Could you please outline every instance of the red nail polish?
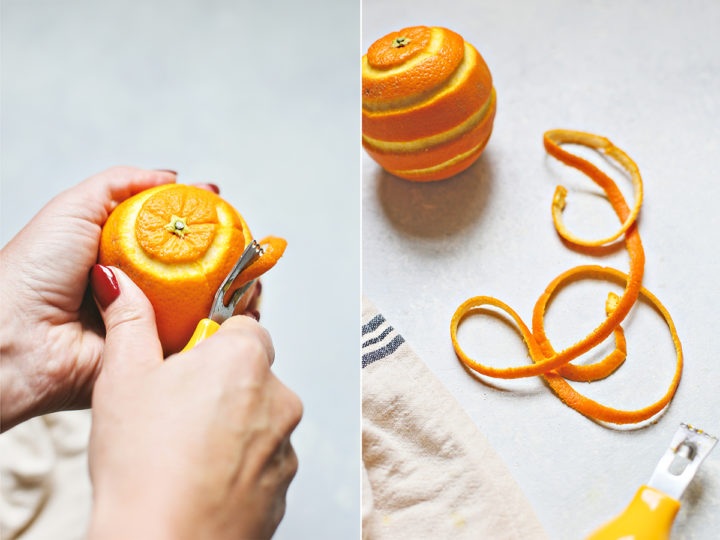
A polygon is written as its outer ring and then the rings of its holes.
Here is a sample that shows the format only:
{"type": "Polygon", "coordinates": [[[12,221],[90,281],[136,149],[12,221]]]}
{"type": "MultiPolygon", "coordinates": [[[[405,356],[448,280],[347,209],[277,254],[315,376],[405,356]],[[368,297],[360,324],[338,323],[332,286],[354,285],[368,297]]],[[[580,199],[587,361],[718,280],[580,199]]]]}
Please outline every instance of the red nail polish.
{"type": "Polygon", "coordinates": [[[110,269],[100,264],[95,264],[91,271],[91,284],[93,292],[100,305],[103,309],[108,307],[120,294],[119,285],[115,276],[110,269]]]}
{"type": "Polygon", "coordinates": [[[214,194],[218,194],[220,193],[220,189],[219,188],[216,184],[208,183],[195,183],[197,184],[192,184],[196,187],[210,191],[216,193],[214,194]]]}
{"type": "Polygon", "coordinates": [[[167,172],[173,174],[177,176],[178,174],[176,171],[168,169],[156,169],[157,171],[162,172],[167,172]]]}
{"type": "Polygon", "coordinates": [[[260,318],[260,312],[257,310],[248,310],[248,311],[244,314],[253,318],[257,321],[259,322],[260,318]]]}

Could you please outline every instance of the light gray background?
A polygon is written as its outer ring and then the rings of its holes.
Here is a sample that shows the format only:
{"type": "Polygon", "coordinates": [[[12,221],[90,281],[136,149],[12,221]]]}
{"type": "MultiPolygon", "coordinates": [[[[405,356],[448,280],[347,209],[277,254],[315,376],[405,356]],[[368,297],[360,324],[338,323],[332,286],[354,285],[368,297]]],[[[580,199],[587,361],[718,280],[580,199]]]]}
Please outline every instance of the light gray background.
{"type": "MultiPolygon", "coordinates": [[[[448,181],[426,185],[409,183],[384,173],[366,154],[363,158],[363,290],[461,403],[506,462],[553,539],[581,539],[628,504],[636,489],[647,480],[681,420],[720,436],[720,368],[717,362],[717,307],[720,303],[720,220],[718,216],[720,135],[720,5],[714,2],[528,1],[498,2],[471,0],[437,2],[433,0],[363,1],[363,51],[385,33],[418,24],[450,27],[476,46],[491,69],[499,100],[494,132],[482,158],[467,171],[448,181]],[[479,381],[460,365],[450,344],[449,321],[456,307],[469,296],[492,295],[510,304],[528,324],[535,301],[555,275],[579,264],[601,264],[627,271],[627,253],[621,248],[602,257],[588,257],[564,247],[553,229],[549,207],[557,183],[570,188],[565,220],[574,233],[596,238],[617,228],[617,220],[592,181],[545,155],[541,140],[543,132],[556,127],[583,130],[607,136],[637,162],[644,177],[646,194],[639,224],[647,259],[644,283],[670,309],[683,343],[686,364],[679,391],[667,412],[646,429],[606,428],[565,407],[540,380],[479,381]]],[[[616,374],[601,383],[574,385],[583,393],[617,408],[641,408],[663,395],[674,371],[674,355],[667,329],[650,308],[640,305],[625,324],[629,358],[616,374]]],[[[557,350],[576,342],[602,320],[607,284],[580,283],[560,293],[548,312],[546,330],[557,350]]],[[[686,493],[672,538],[710,540],[720,531],[720,449],[715,449],[686,493]]],[[[490,317],[468,319],[459,335],[467,353],[497,367],[529,363],[517,333],[490,317]]],[[[603,164],[631,200],[632,189],[621,173],[603,164]]]]}
{"type": "Polygon", "coordinates": [[[274,368],[279,377],[299,394],[305,404],[305,417],[292,438],[301,463],[298,474],[289,491],[287,513],[277,533],[278,538],[358,538],[360,473],[358,341],[360,265],[359,120],[357,109],[359,6],[357,1],[144,1],[118,2],[31,0],[2,1],[2,244],[8,241],[55,193],[114,163],[178,170],[180,182],[214,182],[242,213],[258,238],[270,234],[287,237],[289,245],[284,258],[263,280],[262,322],[273,335],[278,358],[274,368]]]}

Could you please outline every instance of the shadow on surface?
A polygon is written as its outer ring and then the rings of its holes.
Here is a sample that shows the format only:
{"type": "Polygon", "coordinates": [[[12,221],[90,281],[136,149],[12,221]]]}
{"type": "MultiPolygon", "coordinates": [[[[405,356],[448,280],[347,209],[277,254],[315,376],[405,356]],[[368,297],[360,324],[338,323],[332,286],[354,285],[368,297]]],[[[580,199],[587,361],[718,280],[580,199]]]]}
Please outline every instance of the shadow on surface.
{"type": "Polygon", "coordinates": [[[486,204],[492,187],[492,156],[486,150],[473,165],[464,171],[446,180],[431,182],[414,182],[398,178],[381,169],[375,174],[376,190],[384,213],[395,227],[409,234],[422,237],[439,237],[454,233],[473,224],[477,220],[486,204]]]}

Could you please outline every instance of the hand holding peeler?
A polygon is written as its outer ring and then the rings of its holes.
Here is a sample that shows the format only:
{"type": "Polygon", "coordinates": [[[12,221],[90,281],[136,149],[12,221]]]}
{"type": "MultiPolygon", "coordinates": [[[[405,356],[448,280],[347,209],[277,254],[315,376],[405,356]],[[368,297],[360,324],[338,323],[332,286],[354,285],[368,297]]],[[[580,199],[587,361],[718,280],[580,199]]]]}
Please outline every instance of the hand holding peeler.
{"type": "Polygon", "coordinates": [[[254,239],[245,249],[235,265],[222,283],[215,295],[208,317],[201,320],[187,344],[181,352],[191,349],[200,342],[214,334],[219,328],[221,323],[231,317],[239,301],[255,281],[254,279],[244,284],[234,292],[228,304],[225,305],[225,296],[233,282],[242,271],[248,267],[265,252],[254,239]]]}
{"type": "Polygon", "coordinates": [[[681,504],[679,500],[701,464],[717,442],[717,438],[683,423],[675,433],[670,446],[660,460],[648,483],[639,489],[630,503],[622,513],[589,536],[586,540],[669,540],[673,522],[681,504]]]}

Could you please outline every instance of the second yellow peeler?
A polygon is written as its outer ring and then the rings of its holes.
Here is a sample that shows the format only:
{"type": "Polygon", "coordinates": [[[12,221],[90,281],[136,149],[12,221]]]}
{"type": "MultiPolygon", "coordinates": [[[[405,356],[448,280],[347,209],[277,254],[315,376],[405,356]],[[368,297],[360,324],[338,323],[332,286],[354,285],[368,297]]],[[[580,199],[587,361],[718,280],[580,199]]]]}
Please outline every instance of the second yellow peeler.
{"type": "Polygon", "coordinates": [[[681,505],[680,498],[701,464],[717,442],[716,438],[683,422],[676,432],[669,447],[659,462],[648,483],[639,489],[630,503],[622,513],[589,536],[586,540],[666,540],[670,538],[670,532],[676,515],[681,505]]]}

